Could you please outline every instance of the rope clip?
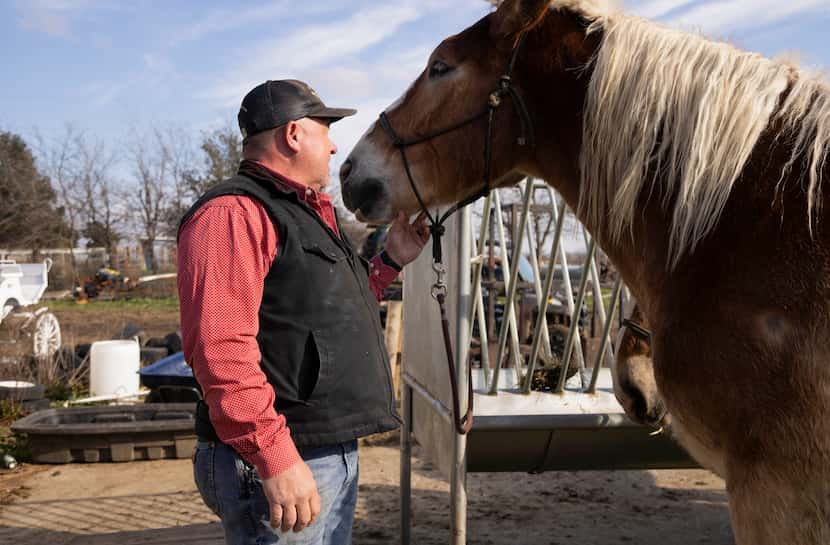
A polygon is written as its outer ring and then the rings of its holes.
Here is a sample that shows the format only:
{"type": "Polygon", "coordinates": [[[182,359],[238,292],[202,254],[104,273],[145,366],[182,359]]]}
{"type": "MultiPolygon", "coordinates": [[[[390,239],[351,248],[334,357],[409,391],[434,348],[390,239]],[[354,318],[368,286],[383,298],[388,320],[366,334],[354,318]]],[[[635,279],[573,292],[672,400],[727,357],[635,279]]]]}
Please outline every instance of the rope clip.
{"type": "Polygon", "coordinates": [[[434,299],[437,299],[439,295],[447,296],[447,287],[444,281],[444,277],[446,273],[446,269],[442,263],[433,262],[432,268],[436,275],[436,282],[431,289],[431,294],[434,299]]]}

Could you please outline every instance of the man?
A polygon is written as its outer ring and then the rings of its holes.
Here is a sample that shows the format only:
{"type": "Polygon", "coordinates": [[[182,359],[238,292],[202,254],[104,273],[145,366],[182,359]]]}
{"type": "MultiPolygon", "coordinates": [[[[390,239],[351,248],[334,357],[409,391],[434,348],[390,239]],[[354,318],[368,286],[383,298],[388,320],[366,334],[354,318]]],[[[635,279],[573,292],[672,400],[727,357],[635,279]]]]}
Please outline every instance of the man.
{"type": "Polygon", "coordinates": [[[337,151],[328,134],[330,124],[356,111],[326,107],[310,86],[296,80],[269,81],[253,89],[243,100],[238,118],[245,145],[239,175],[206,192],[182,219],[179,235],[179,288],[184,351],[205,396],[197,411],[198,446],[194,455],[194,477],[205,503],[221,518],[227,544],[350,544],[357,489],[357,437],[395,429],[398,423],[376,301],[403,266],[417,257],[429,235],[422,216],[411,225],[402,214],[391,226],[385,250],[370,262],[362,261],[351,245],[342,237],[330,197],[321,191],[329,182],[329,158],[337,151]]]}

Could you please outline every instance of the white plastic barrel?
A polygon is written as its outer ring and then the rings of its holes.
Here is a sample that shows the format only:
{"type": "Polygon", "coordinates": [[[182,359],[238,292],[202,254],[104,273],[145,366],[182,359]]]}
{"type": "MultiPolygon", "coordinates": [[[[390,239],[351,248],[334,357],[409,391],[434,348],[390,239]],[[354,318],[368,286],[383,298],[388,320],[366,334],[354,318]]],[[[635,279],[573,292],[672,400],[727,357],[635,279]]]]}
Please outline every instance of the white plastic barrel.
{"type": "Polygon", "coordinates": [[[92,396],[102,396],[115,395],[120,396],[134,394],[139,391],[140,348],[138,343],[134,340],[95,341],[90,348],[90,392],[92,396]]]}

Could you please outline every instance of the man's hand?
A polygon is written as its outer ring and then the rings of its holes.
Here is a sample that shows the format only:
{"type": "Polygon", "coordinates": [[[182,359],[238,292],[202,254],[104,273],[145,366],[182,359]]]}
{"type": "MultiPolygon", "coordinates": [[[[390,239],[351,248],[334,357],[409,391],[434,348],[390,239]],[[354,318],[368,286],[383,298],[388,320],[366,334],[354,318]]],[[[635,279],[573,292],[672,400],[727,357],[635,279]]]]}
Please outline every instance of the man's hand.
{"type": "Polygon", "coordinates": [[[271,517],[270,524],[274,529],[280,528],[284,533],[292,530],[299,533],[316,519],[320,511],[320,498],[317,490],[316,483],[310,470],[304,462],[299,462],[280,474],[262,481],[263,489],[269,504],[271,517]]]}
{"type": "Polygon", "coordinates": [[[425,214],[421,212],[411,225],[405,214],[401,211],[391,225],[386,238],[385,249],[389,256],[399,265],[403,267],[417,258],[430,236],[425,214]]]}

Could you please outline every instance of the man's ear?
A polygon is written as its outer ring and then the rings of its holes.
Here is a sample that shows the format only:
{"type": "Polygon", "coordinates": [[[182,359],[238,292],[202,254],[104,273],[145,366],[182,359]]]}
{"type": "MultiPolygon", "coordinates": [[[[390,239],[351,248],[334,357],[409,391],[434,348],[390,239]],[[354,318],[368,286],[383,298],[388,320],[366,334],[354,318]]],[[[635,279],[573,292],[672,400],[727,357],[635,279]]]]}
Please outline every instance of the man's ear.
{"type": "Polygon", "coordinates": [[[502,39],[514,35],[539,23],[547,13],[551,0],[504,0],[492,16],[491,29],[491,36],[496,39],[502,39]]]}
{"type": "Polygon", "coordinates": [[[275,131],[276,137],[279,140],[292,151],[296,153],[300,150],[303,129],[300,123],[296,121],[290,121],[282,128],[275,131]]]}

